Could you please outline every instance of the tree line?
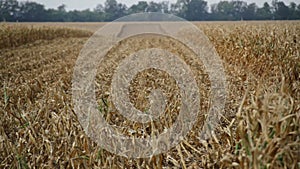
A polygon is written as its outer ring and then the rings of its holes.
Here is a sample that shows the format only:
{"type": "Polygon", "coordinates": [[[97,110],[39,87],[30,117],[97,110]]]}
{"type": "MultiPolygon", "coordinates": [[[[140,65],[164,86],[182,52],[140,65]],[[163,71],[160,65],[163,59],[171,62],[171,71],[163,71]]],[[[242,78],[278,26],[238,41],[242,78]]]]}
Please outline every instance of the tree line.
{"type": "Polygon", "coordinates": [[[46,9],[44,5],[34,2],[26,1],[20,2],[16,0],[0,0],[0,21],[18,22],[89,22],[112,21],[123,16],[135,13],[146,12],[157,12],[173,14],[191,21],[218,20],[295,20],[300,19],[300,5],[293,2],[286,4],[283,1],[273,0],[271,4],[265,2],[262,7],[258,7],[255,3],[248,3],[240,0],[222,1],[218,3],[212,4],[209,9],[207,1],[203,0],[179,0],[175,3],[169,3],[168,1],[158,2],[151,2],[141,1],[129,7],[124,4],[117,2],[117,0],[107,0],[103,5],[101,4],[97,5],[94,9],[78,10],[74,10],[66,11],[66,5],[62,4],[55,9],[46,9]]]}

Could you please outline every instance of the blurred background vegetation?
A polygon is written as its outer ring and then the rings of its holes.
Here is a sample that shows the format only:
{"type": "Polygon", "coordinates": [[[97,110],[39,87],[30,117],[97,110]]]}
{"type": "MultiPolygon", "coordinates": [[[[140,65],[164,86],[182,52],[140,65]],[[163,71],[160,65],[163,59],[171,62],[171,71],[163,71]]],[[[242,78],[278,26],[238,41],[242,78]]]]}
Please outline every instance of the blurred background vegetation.
{"type": "Polygon", "coordinates": [[[66,10],[66,5],[62,4],[55,9],[46,9],[44,5],[35,2],[11,0],[0,0],[0,21],[17,22],[15,21],[24,22],[92,22],[111,21],[126,15],[143,12],[160,12],[173,14],[191,21],[216,20],[292,20],[296,20],[300,19],[300,5],[292,1],[289,5],[277,0],[273,0],[271,4],[265,2],[262,7],[258,7],[255,3],[248,3],[244,1],[235,0],[231,1],[220,1],[219,3],[213,4],[209,7],[207,1],[203,0],[179,0],[175,3],[171,3],[167,1],[159,2],[153,2],[140,1],[129,7],[124,4],[120,3],[115,0],[108,0],[103,4],[97,5],[94,9],[78,10],[66,10]]]}

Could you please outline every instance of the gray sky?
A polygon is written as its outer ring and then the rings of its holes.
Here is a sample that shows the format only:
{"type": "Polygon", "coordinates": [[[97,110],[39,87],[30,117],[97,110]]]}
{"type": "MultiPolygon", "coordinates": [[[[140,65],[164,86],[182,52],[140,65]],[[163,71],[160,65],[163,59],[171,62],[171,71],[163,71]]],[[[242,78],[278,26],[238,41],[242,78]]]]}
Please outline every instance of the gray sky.
{"type": "MultiPolygon", "coordinates": [[[[45,5],[46,8],[57,8],[59,5],[64,4],[67,6],[67,10],[71,10],[76,9],[81,10],[91,8],[89,9],[94,9],[97,5],[98,4],[105,4],[103,3],[107,0],[31,0],[29,1],[34,1],[45,5]]],[[[250,3],[255,2],[258,6],[262,6],[264,2],[269,2],[267,3],[271,4],[272,0],[243,0],[246,1],[248,3],[250,3]]],[[[139,0],[117,0],[120,4],[120,2],[127,5],[128,7],[132,5],[132,4],[136,4],[139,0]]],[[[288,5],[291,3],[289,2],[295,2],[296,4],[300,4],[300,0],[280,0],[283,1],[288,5]]],[[[206,0],[210,6],[211,4],[219,2],[221,0],[206,0]]],[[[148,1],[161,2],[166,0],[145,0],[148,1]]],[[[178,0],[167,0],[172,3],[173,3],[177,1],[178,0]]],[[[25,0],[20,0],[23,1],[25,0]]]]}

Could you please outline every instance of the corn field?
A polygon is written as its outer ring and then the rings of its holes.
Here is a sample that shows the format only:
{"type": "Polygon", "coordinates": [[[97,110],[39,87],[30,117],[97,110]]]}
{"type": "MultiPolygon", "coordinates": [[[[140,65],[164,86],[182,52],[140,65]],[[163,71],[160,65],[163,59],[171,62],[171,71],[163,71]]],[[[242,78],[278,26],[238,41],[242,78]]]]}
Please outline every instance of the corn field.
{"type": "Polygon", "coordinates": [[[143,125],[128,120],[120,115],[112,103],[109,92],[111,79],[117,63],[124,59],[123,54],[133,52],[144,47],[160,45],[178,55],[188,64],[197,76],[196,80],[201,93],[201,113],[193,129],[182,142],[168,152],[145,159],[128,159],[109,152],[99,146],[86,135],[77,119],[72,102],[72,75],[76,60],[85,43],[94,32],[104,24],[75,23],[57,24],[0,24],[0,100],[0,168],[150,168],[196,168],[300,168],[300,22],[294,21],[287,22],[280,21],[276,22],[207,22],[193,23],[206,34],[222,59],[227,77],[228,91],[225,109],[225,113],[211,138],[207,140],[200,139],[199,135],[209,107],[209,100],[210,82],[202,63],[195,63],[192,55],[174,40],[156,36],[135,37],[127,39],[114,48],[108,53],[109,57],[98,70],[95,82],[97,101],[99,105],[99,111],[109,124],[117,126],[119,132],[125,135],[133,137],[145,137],[170,127],[178,115],[180,104],[180,98],[178,87],[172,78],[164,72],[152,69],[139,73],[130,86],[130,99],[138,109],[145,110],[149,105],[146,96],[152,88],[161,87],[170,103],[165,110],[165,115],[157,121],[143,125]]]}

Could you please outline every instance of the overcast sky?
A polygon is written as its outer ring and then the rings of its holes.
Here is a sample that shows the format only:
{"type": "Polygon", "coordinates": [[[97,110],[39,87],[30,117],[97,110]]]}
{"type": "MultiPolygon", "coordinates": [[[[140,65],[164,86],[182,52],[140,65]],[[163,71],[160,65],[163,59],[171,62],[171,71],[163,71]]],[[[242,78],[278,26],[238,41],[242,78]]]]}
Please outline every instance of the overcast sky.
{"type": "MultiPolygon", "coordinates": [[[[67,6],[67,10],[71,10],[76,9],[80,10],[87,9],[94,9],[97,5],[98,4],[105,4],[103,3],[107,0],[28,0],[30,1],[34,1],[45,5],[46,8],[57,8],[59,5],[64,4],[67,6]]],[[[246,1],[248,3],[250,3],[255,2],[258,6],[262,6],[264,2],[269,2],[267,3],[271,4],[272,0],[243,0],[246,1]]],[[[120,2],[127,5],[129,8],[132,4],[136,4],[139,0],[117,0],[120,4],[120,2]]],[[[289,2],[295,2],[296,4],[300,4],[300,0],[280,0],[283,1],[288,5],[291,3],[289,2]]],[[[221,0],[206,0],[210,6],[211,4],[219,2],[221,0]]],[[[166,0],[145,0],[148,1],[161,2],[166,0]]],[[[169,2],[173,3],[177,1],[178,0],[168,0],[169,2]]],[[[25,0],[20,0],[23,1],[25,0]]]]}

